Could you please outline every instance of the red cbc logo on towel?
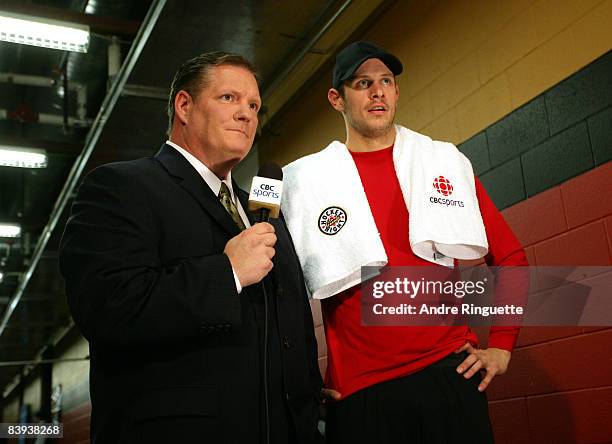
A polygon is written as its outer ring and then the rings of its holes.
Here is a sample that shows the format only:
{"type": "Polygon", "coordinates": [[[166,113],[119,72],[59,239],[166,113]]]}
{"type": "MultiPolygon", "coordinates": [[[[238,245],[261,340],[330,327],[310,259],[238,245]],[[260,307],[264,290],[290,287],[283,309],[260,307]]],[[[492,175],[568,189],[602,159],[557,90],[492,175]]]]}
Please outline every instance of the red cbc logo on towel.
{"type": "Polygon", "coordinates": [[[440,177],[435,178],[433,182],[433,186],[437,192],[445,196],[450,196],[453,191],[453,187],[450,181],[443,176],[438,176],[440,177]]]}

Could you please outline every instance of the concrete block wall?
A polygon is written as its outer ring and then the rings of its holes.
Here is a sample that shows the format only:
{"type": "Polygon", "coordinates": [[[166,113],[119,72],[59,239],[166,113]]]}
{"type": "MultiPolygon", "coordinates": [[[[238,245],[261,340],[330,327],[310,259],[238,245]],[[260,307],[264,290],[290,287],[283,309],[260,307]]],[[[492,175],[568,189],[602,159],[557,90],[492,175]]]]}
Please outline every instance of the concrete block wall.
{"type": "MultiPolygon", "coordinates": [[[[593,327],[531,327],[522,329],[509,372],[493,384],[488,392],[491,417],[499,443],[531,442],[590,443],[612,441],[612,333],[612,329],[593,327]]],[[[530,265],[612,265],[612,197],[601,190],[612,190],[612,161],[600,166],[506,209],[503,214],[527,250],[530,265]]]]}
{"type": "Polygon", "coordinates": [[[582,69],[459,145],[459,149],[471,160],[475,172],[480,178],[498,207],[502,209],[539,193],[570,178],[578,175],[612,159],[612,68],[612,52],[608,52],[582,69]]]}

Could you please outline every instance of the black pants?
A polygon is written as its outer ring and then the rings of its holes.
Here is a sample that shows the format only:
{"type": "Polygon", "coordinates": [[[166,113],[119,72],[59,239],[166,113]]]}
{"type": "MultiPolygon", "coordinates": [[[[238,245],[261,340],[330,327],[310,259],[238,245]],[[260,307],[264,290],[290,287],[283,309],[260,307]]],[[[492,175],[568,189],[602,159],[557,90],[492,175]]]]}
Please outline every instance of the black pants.
{"type": "Polygon", "coordinates": [[[331,444],[357,443],[378,444],[446,444],[465,443],[478,444],[493,443],[493,436],[489,418],[486,395],[476,390],[482,378],[477,374],[467,380],[456,372],[456,368],[466,355],[453,355],[419,372],[403,377],[374,385],[361,390],[341,401],[329,404],[326,425],[326,443],[331,444]]]}

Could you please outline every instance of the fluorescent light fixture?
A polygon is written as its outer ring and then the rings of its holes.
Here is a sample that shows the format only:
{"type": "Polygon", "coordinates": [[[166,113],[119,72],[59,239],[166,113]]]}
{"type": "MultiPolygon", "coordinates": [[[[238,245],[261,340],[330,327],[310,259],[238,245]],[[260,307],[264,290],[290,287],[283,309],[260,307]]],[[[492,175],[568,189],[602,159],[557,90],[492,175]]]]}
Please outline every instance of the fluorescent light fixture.
{"type": "Polygon", "coordinates": [[[87,52],[89,44],[89,26],[55,20],[8,12],[0,11],[0,40],[10,42],[69,51],[82,52],[87,52]]]}
{"type": "Polygon", "coordinates": [[[11,224],[0,224],[0,238],[17,238],[21,236],[21,228],[19,225],[11,224]]]}
{"type": "Polygon", "coordinates": [[[4,279],[4,275],[1,271],[0,273],[0,283],[2,283],[4,279]]]}
{"type": "Polygon", "coordinates": [[[47,168],[47,156],[45,151],[40,149],[5,146],[0,145],[0,166],[28,168],[47,168]]]}

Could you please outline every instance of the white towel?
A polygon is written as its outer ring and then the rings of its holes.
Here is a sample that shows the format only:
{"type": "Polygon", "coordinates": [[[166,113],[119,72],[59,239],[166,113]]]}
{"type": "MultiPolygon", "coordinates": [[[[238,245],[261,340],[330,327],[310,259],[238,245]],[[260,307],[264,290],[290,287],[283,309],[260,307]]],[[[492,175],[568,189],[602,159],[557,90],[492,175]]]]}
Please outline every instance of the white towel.
{"type": "MultiPolygon", "coordinates": [[[[344,144],[334,141],[322,151],[296,160],[284,168],[284,192],[281,206],[302,266],[307,286],[313,298],[324,299],[360,283],[371,276],[361,276],[361,267],[367,266],[380,268],[388,262],[386,255],[353,159],[344,144]]],[[[469,160],[450,143],[439,142],[397,125],[393,158],[396,172],[409,214],[409,241],[414,254],[433,263],[452,267],[454,259],[478,259],[488,252],[488,243],[476,195],[473,171],[469,160]]]]}
{"type": "Polygon", "coordinates": [[[397,131],[393,155],[395,168],[409,214],[409,241],[414,254],[426,260],[449,267],[453,267],[453,259],[479,259],[488,253],[488,242],[476,195],[474,175],[470,161],[451,143],[435,141],[428,137],[396,125],[397,131]]]}
{"type": "Polygon", "coordinates": [[[314,299],[324,299],[360,283],[362,266],[381,267],[387,264],[387,257],[375,224],[358,172],[350,154],[341,142],[333,142],[321,152],[300,159],[283,168],[283,193],[281,208],[284,215],[300,260],[308,290],[314,299]],[[324,234],[325,229],[332,233],[335,226],[319,229],[319,221],[323,221],[326,212],[340,214],[343,210],[345,218],[337,220],[335,227],[341,227],[335,234],[324,234]]]}

